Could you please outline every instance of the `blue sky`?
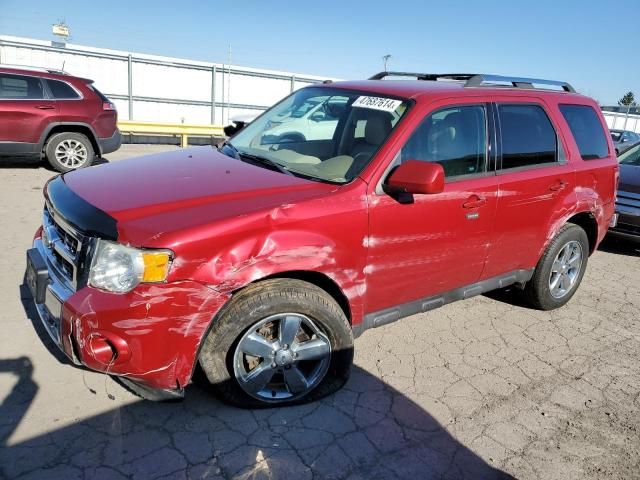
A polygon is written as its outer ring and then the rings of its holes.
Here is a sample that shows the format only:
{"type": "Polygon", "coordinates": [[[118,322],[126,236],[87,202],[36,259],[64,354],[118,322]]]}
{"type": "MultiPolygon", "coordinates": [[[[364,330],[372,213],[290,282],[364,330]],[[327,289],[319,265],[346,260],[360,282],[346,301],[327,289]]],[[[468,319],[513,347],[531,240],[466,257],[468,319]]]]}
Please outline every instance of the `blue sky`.
{"type": "Polygon", "coordinates": [[[321,0],[313,2],[272,0],[207,1],[183,0],[178,2],[138,0],[101,2],[66,0],[59,2],[48,0],[0,0],[0,34],[51,39],[51,24],[62,18],[71,26],[72,43],[209,61],[225,62],[229,43],[232,48],[232,63],[350,79],[363,78],[382,69],[382,55],[391,54],[390,69],[430,72],[482,72],[567,80],[580,91],[606,104],[615,103],[628,89],[640,96],[640,45],[637,26],[640,19],[640,0],[620,0],[613,2],[590,0],[538,0],[534,2],[495,1],[378,1],[321,0]]]}

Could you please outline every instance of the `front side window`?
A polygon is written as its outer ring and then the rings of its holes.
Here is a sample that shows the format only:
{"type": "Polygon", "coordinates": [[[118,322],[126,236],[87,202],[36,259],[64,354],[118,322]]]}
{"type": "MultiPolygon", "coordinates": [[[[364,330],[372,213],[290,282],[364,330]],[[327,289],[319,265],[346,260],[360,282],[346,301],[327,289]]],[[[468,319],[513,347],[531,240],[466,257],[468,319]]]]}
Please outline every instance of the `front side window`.
{"type": "Polygon", "coordinates": [[[60,81],[47,79],[47,83],[52,94],[55,99],[75,99],[80,98],[79,94],[69,85],[67,83],[60,81]]]}
{"type": "Polygon", "coordinates": [[[486,111],[482,104],[472,106],[462,106],[443,109],[431,114],[424,119],[401,150],[401,161],[414,160],[439,163],[443,166],[445,177],[449,178],[459,176],[486,172],[487,145],[486,120],[486,111]]]}
{"type": "Polygon", "coordinates": [[[361,93],[328,87],[308,87],[295,92],[243,129],[221,148],[221,152],[248,162],[263,165],[270,164],[271,169],[317,180],[344,183],[351,181],[369,164],[373,156],[386,140],[408,108],[408,101],[369,93],[361,93]]]}
{"type": "Polygon", "coordinates": [[[550,121],[543,108],[537,105],[524,104],[520,105],[510,104],[498,104],[498,111],[500,123],[502,149],[502,170],[524,167],[555,162],[557,161],[557,135],[550,121]]]}
{"type": "Polygon", "coordinates": [[[44,94],[43,87],[39,78],[19,75],[5,74],[0,74],[0,99],[31,100],[44,99],[44,94]]]}
{"type": "MultiPolygon", "coordinates": [[[[605,158],[608,156],[608,146],[605,132],[597,114],[592,107],[585,105],[572,105],[567,104],[559,106],[561,112],[568,124],[578,146],[582,159],[587,160],[605,158]]],[[[621,136],[618,132],[618,140],[621,136]]]]}

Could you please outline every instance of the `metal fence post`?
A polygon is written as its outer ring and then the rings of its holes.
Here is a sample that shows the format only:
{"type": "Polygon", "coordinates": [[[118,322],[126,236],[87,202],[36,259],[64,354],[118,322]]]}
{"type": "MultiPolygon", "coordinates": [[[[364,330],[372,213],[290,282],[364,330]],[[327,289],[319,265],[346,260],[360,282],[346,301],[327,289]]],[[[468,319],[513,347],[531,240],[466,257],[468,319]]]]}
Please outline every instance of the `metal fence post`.
{"type": "Polygon", "coordinates": [[[215,64],[212,68],[211,91],[211,124],[214,125],[216,121],[216,100],[215,96],[216,78],[216,68],[215,64]]]}
{"type": "Polygon", "coordinates": [[[625,116],[624,124],[622,129],[625,130],[626,130],[628,120],[631,107],[631,105],[629,105],[628,104],[627,109],[625,116]]]}
{"type": "Polygon", "coordinates": [[[222,98],[221,107],[222,105],[221,114],[221,123],[224,124],[225,108],[225,67],[223,63],[221,72],[222,76],[222,98]]]}
{"type": "Polygon", "coordinates": [[[128,112],[129,120],[133,120],[133,103],[132,80],[132,56],[130,53],[128,56],[128,112]]]}
{"type": "Polygon", "coordinates": [[[290,91],[293,92],[295,88],[295,75],[293,75],[291,76],[290,91]]]}

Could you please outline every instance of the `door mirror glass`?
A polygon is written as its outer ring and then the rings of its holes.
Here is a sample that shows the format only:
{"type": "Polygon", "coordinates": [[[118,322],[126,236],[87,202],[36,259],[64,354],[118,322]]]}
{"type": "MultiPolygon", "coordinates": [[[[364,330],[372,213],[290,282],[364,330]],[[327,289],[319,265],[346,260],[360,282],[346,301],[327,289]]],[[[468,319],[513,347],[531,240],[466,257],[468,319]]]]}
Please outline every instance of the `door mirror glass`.
{"type": "Polygon", "coordinates": [[[386,189],[391,192],[401,192],[415,194],[432,194],[441,193],[444,189],[445,178],[443,166],[437,163],[414,160],[406,160],[391,173],[385,185],[386,189]]]}
{"type": "Polygon", "coordinates": [[[318,122],[325,120],[326,116],[325,112],[323,111],[318,111],[314,113],[313,113],[310,118],[311,121],[318,122]]]}

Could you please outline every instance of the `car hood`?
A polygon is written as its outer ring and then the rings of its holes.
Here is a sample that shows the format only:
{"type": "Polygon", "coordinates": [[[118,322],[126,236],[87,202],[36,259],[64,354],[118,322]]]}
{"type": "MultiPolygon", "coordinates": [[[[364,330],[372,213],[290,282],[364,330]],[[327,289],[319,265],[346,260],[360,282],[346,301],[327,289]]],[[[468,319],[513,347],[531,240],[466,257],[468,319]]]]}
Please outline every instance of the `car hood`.
{"type": "Polygon", "coordinates": [[[195,227],[231,217],[245,216],[251,213],[323,195],[335,190],[337,186],[308,180],[273,171],[225,156],[212,147],[198,147],[137,158],[75,171],[64,175],[63,181],[74,194],[114,219],[117,224],[118,240],[133,244],[153,246],[153,239],[165,234],[195,227]]]}
{"type": "Polygon", "coordinates": [[[619,165],[620,169],[620,178],[618,190],[620,191],[629,192],[640,194],[640,166],[620,164],[622,165],[619,165]]]}

